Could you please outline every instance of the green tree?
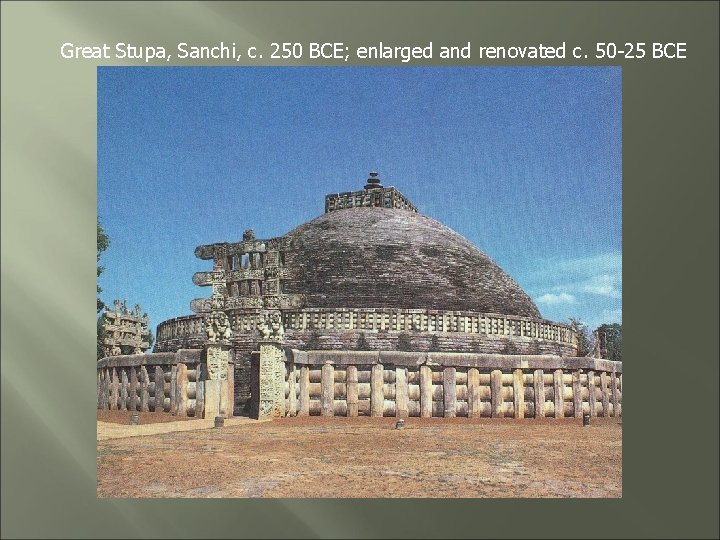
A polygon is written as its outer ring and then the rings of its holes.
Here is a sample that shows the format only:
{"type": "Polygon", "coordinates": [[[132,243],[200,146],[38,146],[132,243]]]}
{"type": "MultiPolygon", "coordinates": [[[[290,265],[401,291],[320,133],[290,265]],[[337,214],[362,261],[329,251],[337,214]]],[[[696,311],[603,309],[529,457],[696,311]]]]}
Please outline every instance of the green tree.
{"type": "Polygon", "coordinates": [[[577,356],[586,356],[590,351],[591,347],[590,332],[586,324],[576,318],[569,318],[568,325],[577,333],[578,343],[577,356]]]}
{"type": "MultiPolygon", "coordinates": [[[[105,268],[99,264],[102,253],[109,247],[110,243],[109,237],[105,233],[101,225],[98,216],[97,221],[97,277],[99,278],[105,268]]],[[[97,286],[97,314],[106,306],[100,298],[99,294],[103,291],[99,284],[97,286]]]]}
{"type": "Polygon", "coordinates": [[[605,338],[606,356],[608,360],[622,361],[622,325],[618,323],[613,323],[611,324],[603,324],[597,329],[598,333],[605,333],[605,338]]]}
{"type": "Polygon", "coordinates": [[[106,356],[103,342],[105,337],[105,332],[103,324],[104,314],[100,314],[97,318],[97,361],[106,356]]]}

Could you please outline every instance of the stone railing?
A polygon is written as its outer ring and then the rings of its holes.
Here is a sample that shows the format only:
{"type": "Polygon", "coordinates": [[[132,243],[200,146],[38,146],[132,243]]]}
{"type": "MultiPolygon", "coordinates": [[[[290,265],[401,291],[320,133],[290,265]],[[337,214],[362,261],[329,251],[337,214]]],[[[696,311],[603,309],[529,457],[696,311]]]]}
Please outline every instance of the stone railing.
{"type": "MultiPolygon", "coordinates": [[[[290,338],[294,333],[299,336],[313,332],[348,332],[373,334],[384,332],[407,333],[415,332],[427,334],[427,341],[435,334],[447,334],[462,335],[470,339],[474,337],[492,340],[505,340],[521,342],[541,341],[575,347],[577,343],[577,335],[570,327],[548,321],[516,316],[464,312],[403,309],[332,309],[308,308],[303,310],[283,311],[283,325],[290,338]]],[[[190,315],[169,320],[158,325],[156,351],[201,346],[204,338],[204,329],[201,315],[190,315]]],[[[228,310],[233,334],[247,334],[255,332],[261,319],[261,312],[244,312],[228,310]]],[[[448,348],[452,347],[452,340],[440,340],[448,342],[448,348]]]]}
{"type": "Polygon", "coordinates": [[[173,351],[181,349],[192,349],[201,348],[205,340],[206,336],[202,315],[189,315],[187,316],[179,317],[162,322],[157,326],[156,335],[155,352],[164,352],[173,351]]]}
{"type": "Polygon", "coordinates": [[[202,316],[198,315],[190,315],[179,317],[162,322],[157,327],[157,341],[188,338],[198,336],[202,336],[205,330],[202,316]]]}
{"type": "Polygon", "coordinates": [[[284,395],[282,416],[352,416],[441,417],[581,418],[585,413],[594,416],[621,416],[622,390],[622,363],[585,357],[498,355],[459,353],[429,353],[361,351],[302,351],[285,348],[284,395]]]}
{"type": "MultiPolygon", "coordinates": [[[[159,353],[115,356],[103,358],[97,362],[97,409],[148,412],[163,412],[178,416],[203,417],[205,406],[205,384],[207,377],[207,365],[201,362],[202,352],[198,350],[181,350],[175,353],[159,353]]],[[[228,371],[229,386],[231,389],[234,375],[234,364],[229,364],[228,371]]],[[[232,415],[233,396],[229,394],[226,409],[232,415]]]]}
{"type": "Polygon", "coordinates": [[[325,200],[325,212],[356,207],[373,207],[403,209],[417,212],[417,208],[403,194],[393,187],[386,188],[378,188],[370,190],[363,190],[352,192],[346,192],[326,195],[325,200]]]}
{"type": "Polygon", "coordinates": [[[314,309],[310,308],[301,311],[285,312],[283,316],[285,329],[309,330],[310,329],[408,332],[412,331],[425,332],[454,332],[503,337],[526,337],[573,344],[577,342],[576,334],[570,327],[548,321],[515,316],[469,312],[428,310],[420,309],[314,309]]]}

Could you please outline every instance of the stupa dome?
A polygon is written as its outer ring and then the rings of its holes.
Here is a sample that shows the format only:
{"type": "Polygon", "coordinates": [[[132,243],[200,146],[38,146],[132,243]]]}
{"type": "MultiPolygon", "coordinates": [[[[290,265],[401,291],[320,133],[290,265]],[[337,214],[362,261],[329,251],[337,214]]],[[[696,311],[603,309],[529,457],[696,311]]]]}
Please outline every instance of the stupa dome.
{"type": "Polygon", "coordinates": [[[517,354],[575,354],[577,347],[576,333],[567,326],[542,319],[539,310],[522,288],[486,254],[457,232],[418,211],[414,204],[396,188],[384,186],[374,171],[360,190],[325,195],[325,213],[274,239],[257,237],[252,229],[245,230],[241,240],[197,246],[194,254],[202,260],[212,261],[212,269],[195,273],[193,283],[211,288],[211,296],[192,300],[191,307],[196,314],[166,321],[158,326],[156,352],[201,347],[206,340],[205,325],[221,310],[225,315],[237,361],[248,362],[261,336],[268,334],[268,324],[281,325],[284,346],[305,350],[358,350],[517,354]]]}
{"type": "Polygon", "coordinates": [[[484,253],[456,232],[435,220],[410,209],[374,207],[354,207],[330,211],[315,219],[298,227],[286,235],[285,265],[296,270],[283,283],[283,293],[302,295],[308,308],[386,308],[470,311],[541,318],[537,307],[517,283],[484,253]]]}

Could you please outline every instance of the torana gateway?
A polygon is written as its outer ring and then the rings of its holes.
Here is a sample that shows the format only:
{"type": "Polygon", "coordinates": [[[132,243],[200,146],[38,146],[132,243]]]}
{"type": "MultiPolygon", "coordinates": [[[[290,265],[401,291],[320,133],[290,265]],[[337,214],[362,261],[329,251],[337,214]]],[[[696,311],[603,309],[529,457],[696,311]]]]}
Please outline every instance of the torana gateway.
{"type": "Polygon", "coordinates": [[[542,319],[537,307],[516,282],[475,246],[451,229],[424,215],[395,187],[383,187],[373,172],[362,190],[325,196],[325,214],[277,238],[259,239],[248,229],[240,242],[224,242],[196,247],[195,256],[213,263],[212,270],[193,275],[195,285],[211,287],[211,297],[192,301],[193,314],[159,323],[154,353],[111,356],[98,361],[98,408],[166,412],[184,416],[250,415],[255,417],[317,415],[327,416],[468,417],[550,418],[621,415],[622,364],[597,357],[577,357],[577,334],[568,326],[542,319]]]}

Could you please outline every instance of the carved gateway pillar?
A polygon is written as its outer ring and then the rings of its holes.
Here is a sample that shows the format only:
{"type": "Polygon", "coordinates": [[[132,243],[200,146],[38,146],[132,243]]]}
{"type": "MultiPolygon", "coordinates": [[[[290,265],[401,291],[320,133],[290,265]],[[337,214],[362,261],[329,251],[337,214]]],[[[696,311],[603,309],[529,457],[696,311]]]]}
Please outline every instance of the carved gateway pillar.
{"type": "Polygon", "coordinates": [[[231,375],[233,367],[230,358],[230,342],[231,332],[229,319],[224,310],[225,305],[223,292],[225,277],[223,271],[213,271],[212,278],[213,293],[210,299],[211,311],[205,316],[204,321],[207,338],[203,350],[197,382],[204,381],[204,418],[213,418],[217,416],[229,417],[233,415],[234,403],[234,381],[231,375]]]}
{"type": "Polygon", "coordinates": [[[259,341],[259,354],[254,356],[252,368],[253,372],[251,393],[253,402],[252,409],[259,419],[281,417],[285,415],[285,358],[281,343],[284,333],[280,312],[271,310],[259,326],[261,337],[259,341]]]}
{"type": "Polygon", "coordinates": [[[284,371],[285,370],[284,355],[281,344],[276,341],[259,341],[259,354],[257,358],[257,366],[252,367],[257,370],[257,377],[253,377],[258,386],[252,388],[253,410],[257,412],[257,418],[262,419],[280,417],[284,416],[285,412],[284,371]]]}
{"type": "MultiPolygon", "coordinates": [[[[229,417],[233,415],[233,390],[231,386],[234,381],[227,375],[232,368],[230,361],[230,345],[219,343],[207,343],[204,348],[202,358],[203,367],[201,371],[204,378],[204,418],[213,418],[217,416],[229,417]]],[[[203,383],[198,379],[198,384],[203,383]]]]}

